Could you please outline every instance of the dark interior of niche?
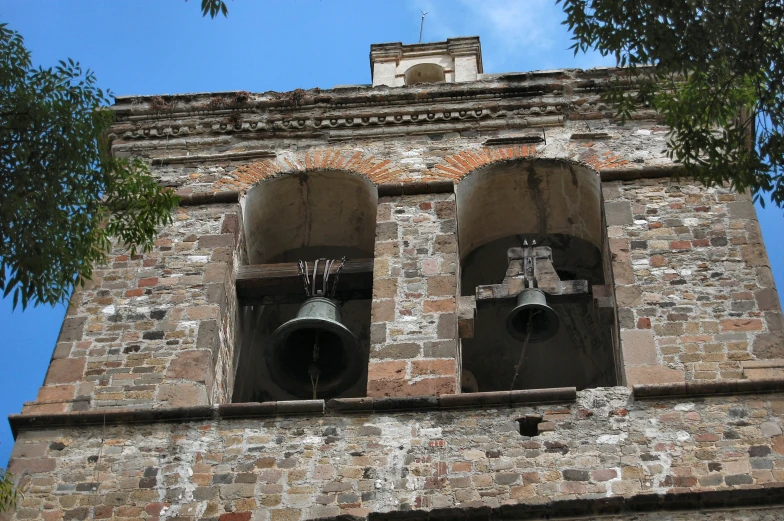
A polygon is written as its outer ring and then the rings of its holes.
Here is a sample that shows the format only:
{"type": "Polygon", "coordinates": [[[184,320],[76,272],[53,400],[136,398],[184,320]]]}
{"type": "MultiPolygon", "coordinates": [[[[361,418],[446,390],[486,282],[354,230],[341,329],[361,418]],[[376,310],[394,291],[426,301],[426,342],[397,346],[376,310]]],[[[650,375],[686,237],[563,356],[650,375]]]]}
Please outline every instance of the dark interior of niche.
{"type": "Polygon", "coordinates": [[[519,429],[519,433],[523,436],[533,437],[538,435],[538,426],[542,421],[542,415],[528,415],[515,419],[518,423],[519,429]]]}
{"type": "MultiPolygon", "coordinates": [[[[272,380],[266,358],[272,334],[279,326],[296,316],[300,304],[263,305],[241,307],[238,323],[239,354],[235,372],[235,379],[232,399],[233,403],[307,399],[312,399],[309,395],[296,396],[278,387],[272,380]]],[[[362,361],[363,373],[356,383],[338,397],[365,397],[367,381],[367,365],[369,349],[371,299],[345,301],[341,306],[342,322],[359,340],[362,361]]],[[[317,398],[332,398],[337,396],[322,396],[317,398]]]]}
{"type": "MultiPolygon", "coordinates": [[[[569,303],[547,302],[558,314],[560,321],[559,333],[549,341],[529,344],[526,348],[523,363],[516,378],[515,373],[522,350],[522,342],[515,340],[506,332],[505,319],[515,306],[514,301],[490,307],[479,307],[475,319],[474,337],[461,339],[463,368],[474,377],[480,392],[509,390],[514,379],[514,389],[531,389],[573,386],[579,389],[616,385],[612,344],[611,327],[601,322],[590,294],[569,303]]],[[[588,280],[589,286],[605,284],[601,251],[588,241],[566,235],[530,235],[505,237],[481,246],[469,254],[461,264],[461,291],[463,295],[473,295],[477,285],[502,283],[508,265],[507,252],[509,248],[519,247],[526,241],[536,240],[537,245],[548,246],[552,249],[554,267],[563,280],[588,280]]]]}
{"type": "MultiPolygon", "coordinates": [[[[306,399],[311,399],[312,395],[294,395],[279,387],[273,382],[267,362],[267,355],[272,335],[279,326],[296,317],[301,303],[295,303],[249,306],[241,306],[239,311],[236,336],[238,351],[235,357],[235,375],[232,399],[234,403],[306,399]]],[[[358,339],[362,356],[361,364],[363,371],[360,378],[347,390],[337,395],[321,395],[317,398],[352,397],[366,396],[367,368],[370,340],[371,298],[339,301],[342,322],[358,339]]],[[[369,258],[374,256],[361,248],[334,246],[307,246],[285,252],[269,260],[268,263],[296,262],[300,260],[306,261],[311,275],[315,259],[320,259],[317,287],[321,287],[324,259],[334,259],[338,266],[343,255],[352,259],[369,258]]],[[[305,302],[304,286],[300,298],[305,302]]],[[[331,277],[330,284],[335,281],[331,277]]]]}

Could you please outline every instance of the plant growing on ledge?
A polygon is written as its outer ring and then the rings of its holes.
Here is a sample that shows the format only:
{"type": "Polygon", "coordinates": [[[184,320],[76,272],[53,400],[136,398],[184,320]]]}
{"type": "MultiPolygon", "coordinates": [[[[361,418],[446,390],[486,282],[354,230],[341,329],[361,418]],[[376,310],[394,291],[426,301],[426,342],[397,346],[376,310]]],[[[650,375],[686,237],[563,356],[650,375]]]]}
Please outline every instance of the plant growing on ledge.
{"type": "Polygon", "coordinates": [[[18,500],[19,492],[13,485],[10,473],[6,472],[0,468],[0,513],[13,509],[16,505],[18,500]]]}
{"type": "Polygon", "coordinates": [[[33,68],[30,55],[18,33],[0,24],[0,288],[4,297],[13,294],[13,306],[44,303],[52,305],[67,300],[74,286],[91,278],[94,266],[105,263],[113,236],[128,247],[132,254],[150,249],[158,227],[169,223],[178,198],[169,190],[158,185],[142,161],[112,157],[106,134],[114,116],[106,107],[112,95],[97,88],[94,74],[70,59],[53,68],[33,68]]]}
{"type": "Polygon", "coordinates": [[[628,74],[605,97],[617,106],[617,115],[622,119],[630,117],[638,105],[656,109],[671,129],[669,155],[683,165],[685,174],[710,185],[728,183],[738,191],[748,190],[764,205],[760,193],[769,193],[771,200],[780,207],[784,206],[784,140],[782,133],[784,122],[784,55],[781,50],[784,43],[784,3],[780,0],[701,0],[696,1],[626,0],[555,0],[562,4],[567,17],[566,23],[573,34],[575,52],[596,49],[603,55],[615,55],[618,65],[628,67],[628,74]]]}

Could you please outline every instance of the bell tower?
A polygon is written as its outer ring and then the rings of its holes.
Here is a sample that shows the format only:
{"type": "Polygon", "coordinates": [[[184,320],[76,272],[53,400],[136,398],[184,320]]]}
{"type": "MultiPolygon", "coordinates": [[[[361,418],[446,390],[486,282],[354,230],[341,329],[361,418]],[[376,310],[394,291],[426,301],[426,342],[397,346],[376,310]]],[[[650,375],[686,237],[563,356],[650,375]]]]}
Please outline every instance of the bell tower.
{"type": "Polygon", "coordinates": [[[612,67],[484,74],[479,37],[424,44],[379,44],[370,46],[372,85],[275,93],[241,92],[117,98],[111,151],[147,160],[153,174],[181,196],[172,224],[161,229],[152,251],[135,257],[116,244],[109,260],[72,298],[39,396],[9,419],[16,440],[9,468],[25,498],[7,519],[32,521],[109,520],[235,521],[521,519],[784,520],[784,320],[751,198],[726,186],[706,186],[684,177],[666,153],[669,130],[644,106],[625,124],[615,119],[601,97],[624,71],[612,67]]]}

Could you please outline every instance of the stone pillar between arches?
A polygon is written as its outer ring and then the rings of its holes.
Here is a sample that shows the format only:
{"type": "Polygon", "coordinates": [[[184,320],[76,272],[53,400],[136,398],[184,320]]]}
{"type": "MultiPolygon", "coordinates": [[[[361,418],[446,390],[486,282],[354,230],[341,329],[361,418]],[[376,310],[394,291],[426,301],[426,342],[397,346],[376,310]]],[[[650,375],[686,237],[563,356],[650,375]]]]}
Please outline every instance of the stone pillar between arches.
{"type": "Polygon", "coordinates": [[[371,332],[367,395],[372,397],[456,394],[459,384],[458,325],[456,307],[458,261],[454,193],[387,197],[379,198],[375,250],[371,332]]]}

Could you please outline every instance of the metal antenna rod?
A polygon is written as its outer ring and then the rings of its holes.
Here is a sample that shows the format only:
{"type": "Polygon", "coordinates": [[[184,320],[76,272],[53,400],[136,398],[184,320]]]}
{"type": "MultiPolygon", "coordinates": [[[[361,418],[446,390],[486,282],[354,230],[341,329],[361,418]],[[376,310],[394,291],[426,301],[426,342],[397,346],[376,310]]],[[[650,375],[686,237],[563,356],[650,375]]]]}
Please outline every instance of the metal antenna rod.
{"type": "Polygon", "coordinates": [[[423,28],[425,16],[429,13],[427,12],[421,11],[422,16],[421,17],[420,33],[419,38],[419,43],[422,43],[423,28]]]}

